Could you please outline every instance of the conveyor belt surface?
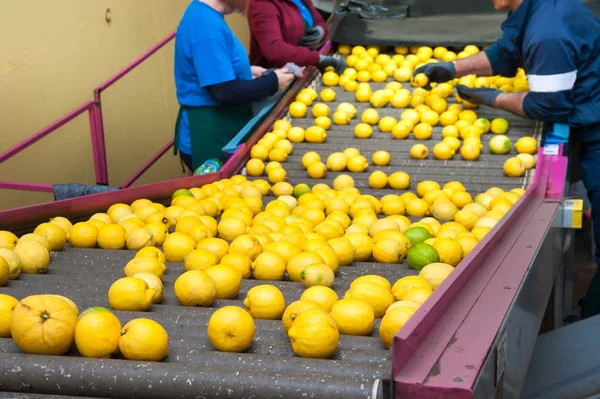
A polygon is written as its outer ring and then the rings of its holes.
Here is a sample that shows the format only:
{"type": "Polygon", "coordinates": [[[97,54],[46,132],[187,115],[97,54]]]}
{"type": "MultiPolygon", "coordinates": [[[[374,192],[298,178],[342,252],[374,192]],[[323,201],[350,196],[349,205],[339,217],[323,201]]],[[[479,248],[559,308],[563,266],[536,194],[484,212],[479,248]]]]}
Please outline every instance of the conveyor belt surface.
{"type": "MultiPolygon", "coordinates": [[[[102,360],[81,358],[74,349],[68,356],[56,357],[24,355],[10,339],[0,339],[0,391],[124,398],[142,397],[147,398],[231,397],[258,398],[286,397],[290,399],[312,397],[345,398],[371,398],[383,389],[378,380],[390,380],[392,370],[390,353],[381,342],[378,332],[379,318],[370,337],[341,336],[338,348],[331,360],[304,359],[295,356],[280,321],[256,320],[256,335],[252,346],[246,354],[215,352],[207,337],[206,327],[209,318],[216,308],[228,305],[241,305],[250,287],[267,283],[280,288],[288,305],[299,298],[304,289],[300,283],[285,281],[267,282],[248,279],[243,281],[239,296],[233,300],[218,300],[209,308],[180,307],[173,293],[174,280],[184,271],[182,264],[169,263],[164,278],[165,296],[161,304],[153,305],[148,312],[115,312],[123,324],[134,318],[148,317],[162,324],[170,334],[170,355],[161,363],[147,363],[118,359],[102,360]]],[[[413,190],[421,180],[434,180],[442,184],[452,180],[460,180],[473,195],[495,186],[507,189],[527,186],[532,180],[532,173],[523,178],[506,178],[501,168],[507,156],[492,155],[485,149],[477,162],[461,161],[458,155],[451,161],[426,160],[420,161],[410,159],[408,152],[415,139],[393,140],[390,135],[375,131],[371,139],[359,140],[352,134],[356,119],[347,126],[332,125],[326,142],[319,145],[295,144],[293,152],[284,165],[290,183],[330,183],[338,173],[329,173],[325,180],[310,180],[301,166],[300,159],[306,151],[318,151],[325,161],[329,153],[351,147],[358,148],[369,160],[374,151],[384,149],[392,153],[392,161],[389,167],[370,167],[365,173],[351,174],[362,193],[378,196],[398,192],[393,190],[372,190],[368,188],[368,175],[377,169],[389,172],[401,170],[411,174],[413,190]]],[[[123,276],[123,267],[135,254],[131,251],[113,251],[93,249],[75,249],[68,247],[59,253],[54,253],[47,275],[25,275],[1,288],[0,292],[22,298],[29,295],[47,293],[64,295],[75,301],[81,309],[93,306],[108,306],[107,292],[112,282],[123,276]]],[[[404,263],[393,265],[365,262],[339,268],[333,288],[341,298],[355,278],[369,273],[386,277],[392,284],[401,277],[417,274],[404,263]]],[[[508,134],[514,142],[518,137],[534,134],[534,124],[502,113],[511,126],[508,134]]],[[[329,105],[333,109],[342,101],[354,102],[354,93],[347,93],[336,86],[337,100],[329,105]]],[[[401,110],[389,106],[378,110],[381,116],[391,115],[399,119],[401,110]]],[[[489,109],[478,109],[478,116],[491,119],[501,114],[489,109]]],[[[430,150],[441,137],[441,127],[435,127],[433,139],[426,142],[430,150]]],[[[312,125],[312,117],[292,121],[292,125],[306,127],[312,125]]],[[[370,105],[357,103],[358,115],[370,105]]],[[[382,88],[384,84],[371,83],[373,90],[382,88]]],[[[486,146],[491,135],[485,135],[482,143],[486,146]]],[[[313,82],[319,91],[322,83],[313,82]]],[[[265,202],[274,199],[266,196],[265,202]]]]}

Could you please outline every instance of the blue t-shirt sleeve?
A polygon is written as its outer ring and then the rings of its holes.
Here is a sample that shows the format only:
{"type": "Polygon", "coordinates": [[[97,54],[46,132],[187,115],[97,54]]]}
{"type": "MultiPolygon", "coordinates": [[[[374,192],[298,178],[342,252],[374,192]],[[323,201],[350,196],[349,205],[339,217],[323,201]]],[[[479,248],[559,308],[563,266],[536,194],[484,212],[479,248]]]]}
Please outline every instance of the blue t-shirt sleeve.
{"type": "Polygon", "coordinates": [[[198,41],[192,44],[192,58],[199,83],[201,88],[237,79],[233,66],[231,58],[231,49],[226,40],[219,38],[213,38],[198,41]]]}
{"type": "Polygon", "coordinates": [[[512,42],[505,36],[504,36],[495,43],[485,51],[491,65],[493,74],[508,77],[515,77],[519,64],[518,50],[512,42]]]}
{"type": "Polygon", "coordinates": [[[526,51],[525,57],[526,61],[526,70],[530,91],[523,100],[523,112],[531,118],[551,122],[564,122],[574,108],[574,95],[573,90],[577,77],[577,68],[575,54],[568,40],[548,38],[531,45],[526,51]]]}

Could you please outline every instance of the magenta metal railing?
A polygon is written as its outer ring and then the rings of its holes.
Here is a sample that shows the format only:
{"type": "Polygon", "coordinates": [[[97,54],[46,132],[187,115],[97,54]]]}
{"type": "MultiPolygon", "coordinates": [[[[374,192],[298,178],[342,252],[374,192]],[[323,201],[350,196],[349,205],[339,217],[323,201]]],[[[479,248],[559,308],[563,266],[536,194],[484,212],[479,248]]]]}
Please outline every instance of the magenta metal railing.
{"type": "MultiPolygon", "coordinates": [[[[94,89],[94,100],[85,103],[69,113],[38,132],[0,154],[0,164],[8,160],[65,125],[84,113],[88,112],[96,181],[99,185],[108,185],[108,170],[106,158],[106,152],[101,93],[125,76],[175,38],[175,32],[173,32],[157,43],[135,60],[109,79],[94,89]]],[[[0,181],[0,189],[42,192],[52,192],[52,185],[22,182],[0,181]]],[[[171,139],[123,184],[121,188],[128,188],[159,159],[173,144],[173,140],[171,139]]]]}
{"type": "MultiPolygon", "coordinates": [[[[92,101],[88,101],[69,113],[38,132],[5,151],[0,154],[0,164],[10,159],[19,153],[23,151],[86,112],[89,112],[89,121],[95,169],[96,181],[101,184],[102,173],[99,160],[101,154],[98,139],[98,134],[96,128],[96,118],[93,109],[94,105],[92,101]]],[[[52,185],[21,182],[0,181],[0,189],[5,189],[44,192],[52,192],[52,185]]]]}
{"type": "MultiPolygon", "coordinates": [[[[96,123],[96,130],[98,135],[99,147],[102,155],[99,160],[101,162],[104,184],[108,184],[108,177],[105,148],[103,116],[102,111],[102,100],[101,93],[116,83],[174,39],[176,34],[175,30],[153,46],[139,57],[116,74],[100,85],[94,91],[94,108],[96,123]]],[[[121,188],[126,188],[131,186],[140,177],[163,155],[164,155],[173,144],[172,139],[166,144],[156,153],[121,186],[121,188]]]]}

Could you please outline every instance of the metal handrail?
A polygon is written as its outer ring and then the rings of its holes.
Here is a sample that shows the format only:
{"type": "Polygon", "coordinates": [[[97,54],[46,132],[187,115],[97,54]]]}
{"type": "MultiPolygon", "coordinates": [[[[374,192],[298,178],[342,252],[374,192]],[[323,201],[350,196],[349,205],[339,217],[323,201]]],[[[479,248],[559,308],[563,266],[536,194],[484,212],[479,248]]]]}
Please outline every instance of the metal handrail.
{"type": "MultiPolygon", "coordinates": [[[[100,185],[108,185],[108,179],[104,127],[103,120],[101,92],[107,89],[128,74],[175,38],[175,32],[171,32],[169,35],[154,45],[131,63],[110,78],[94,89],[94,101],[88,101],[46,127],[0,154],[0,164],[11,158],[70,122],[85,112],[89,112],[89,121],[95,171],[96,183],[100,185]]],[[[0,181],[0,189],[45,192],[52,192],[52,185],[22,182],[0,181]]],[[[170,140],[124,183],[121,187],[125,188],[130,186],[162,156],[173,145],[173,140],[170,140]]]]}

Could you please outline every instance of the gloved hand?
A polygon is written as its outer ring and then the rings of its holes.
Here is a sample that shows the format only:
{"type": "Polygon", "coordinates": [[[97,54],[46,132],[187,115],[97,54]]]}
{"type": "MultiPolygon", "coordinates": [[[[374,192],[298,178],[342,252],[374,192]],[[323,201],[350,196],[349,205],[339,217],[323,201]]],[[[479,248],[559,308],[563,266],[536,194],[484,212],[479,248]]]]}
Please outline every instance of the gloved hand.
{"type": "Polygon", "coordinates": [[[444,83],[454,79],[456,71],[453,62],[446,63],[445,61],[440,63],[431,63],[424,65],[420,67],[414,71],[413,76],[415,76],[420,73],[422,73],[426,75],[430,83],[432,82],[439,83],[444,83]]]}
{"type": "Polygon", "coordinates": [[[306,47],[310,49],[315,49],[320,44],[323,39],[325,35],[324,29],[320,26],[315,26],[308,29],[305,34],[300,40],[298,44],[301,46],[306,47]]]}
{"type": "Polygon", "coordinates": [[[292,74],[297,78],[301,78],[303,75],[303,68],[302,68],[295,64],[290,62],[291,63],[287,63],[284,67],[285,68],[292,74]]]}
{"type": "Polygon", "coordinates": [[[494,107],[497,97],[503,92],[495,89],[487,88],[470,88],[466,86],[462,85],[457,85],[456,89],[459,96],[463,99],[471,103],[478,104],[486,105],[492,107],[494,107]]]}
{"type": "Polygon", "coordinates": [[[346,65],[343,60],[328,56],[320,55],[320,59],[317,67],[323,74],[327,68],[331,66],[334,70],[337,74],[341,74],[346,69],[346,65]]]}

